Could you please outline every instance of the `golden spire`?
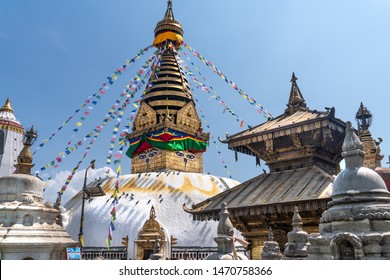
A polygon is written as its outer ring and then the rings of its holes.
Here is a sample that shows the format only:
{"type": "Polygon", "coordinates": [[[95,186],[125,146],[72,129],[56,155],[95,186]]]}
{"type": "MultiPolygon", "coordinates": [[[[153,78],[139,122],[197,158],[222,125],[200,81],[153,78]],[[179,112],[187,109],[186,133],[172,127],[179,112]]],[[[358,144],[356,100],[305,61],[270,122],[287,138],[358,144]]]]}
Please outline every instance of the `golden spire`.
{"type": "Polygon", "coordinates": [[[30,148],[35,141],[37,137],[36,131],[34,131],[33,126],[32,126],[30,130],[25,133],[23,142],[24,146],[17,159],[18,163],[15,165],[16,169],[15,173],[18,174],[26,174],[30,175],[31,174],[31,170],[34,165],[32,162],[33,161],[32,154],[30,148]]]}
{"type": "Polygon", "coordinates": [[[5,104],[0,110],[1,111],[7,111],[13,113],[13,110],[11,106],[11,102],[9,97],[8,97],[5,104]]]}
{"type": "Polygon", "coordinates": [[[174,17],[172,7],[172,1],[170,0],[168,0],[167,5],[167,9],[165,13],[164,20],[174,20],[174,17]]]}
{"type": "MultiPolygon", "coordinates": [[[[138,112],[134,120],[132,132],[126,135],[130,142],[144,142],[144,136],[156,132],[162,132],[167,133],[171,130],[178,135],[182,134],[189,135],[199,143],[206,143],[209,139],[209,134],[203,131],[201,121],[196,111],[195,105],[187,79],[181,66],[178,54],[178,50],[182,42],[183,29],[180,23],[174,19],[171,0],[169,0],[163,19],[158,22],[154,31],[155,39],[153,43],[159,50],[158,62],[153,67],[152,74],[148,81],[146,93],[142,98],[138,112]]],[[[186,147],[179,153],[164,146],[151,145],[155,151],[152,153],[148,152],[149,147],[141,144],[142,146],[133,145],[132,151],[128,155],[132,158],[131,173],[154,172],[165,170],[172,170],[201,173],[203,172],[203,159],[202,154],[204,150],[197,150],[197,156],[188,161],[186,154],[190,148],[186,147]]]]}
{"type": "Polygon", "coordinates": [[[170,0],[167,3],[167,8],[163,19],[157,23],[156,27],[154,31],[155,38],[153,44],[157,46],[164,42],[168,40],[175,43],[178,48],[183,40],[183,30],[181,24],[177,21],[174,18],[172,7],[172,1],[170,0]]]}

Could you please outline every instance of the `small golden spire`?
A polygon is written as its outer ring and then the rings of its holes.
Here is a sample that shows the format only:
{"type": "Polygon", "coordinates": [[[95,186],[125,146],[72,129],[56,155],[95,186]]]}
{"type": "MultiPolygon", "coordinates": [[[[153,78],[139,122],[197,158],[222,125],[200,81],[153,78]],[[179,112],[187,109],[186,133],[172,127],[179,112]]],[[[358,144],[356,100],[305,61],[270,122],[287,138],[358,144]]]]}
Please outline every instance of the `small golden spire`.
{"type": "Polygon", "coordinates": [[[18,160],[16,166],[15,164],[16,169],[15,173],[18,174],[26,174],[30,175],[31,174],[31,170],[34,165],[32,162],[33,161],[32,154],[30,148],[35,141],[37,137],[37,134],[35,130],[34,132],[33,125],[30,130],[25,133],[23,142],[24,146],[17,159],[18,160]]]}
{"type": "Polygon", "coordinates": [[[0,111],[7,111],[13,113],[13,110],[11,106],[11,102],[9,96],[6,101],[4,106],[0,109],[0,111]]]}

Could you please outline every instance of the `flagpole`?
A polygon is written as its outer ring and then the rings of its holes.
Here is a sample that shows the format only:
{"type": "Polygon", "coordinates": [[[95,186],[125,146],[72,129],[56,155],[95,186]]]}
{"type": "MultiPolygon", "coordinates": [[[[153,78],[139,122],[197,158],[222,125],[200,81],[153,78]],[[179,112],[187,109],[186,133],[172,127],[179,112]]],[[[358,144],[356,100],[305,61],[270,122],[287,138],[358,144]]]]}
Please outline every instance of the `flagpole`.
{"type": "Polygon", "coordinates": [[[80,224],[79,237],[79,241],[82,249],[84,246],[83,234],[84,218],[84,210],[85,206],[86,194],[85,189],[86,191],[87,177],[87,173],[89,168],[95,169],[95,160],[92,160],[89,165],[86,169],[85,171],[84,182],[82,190],[82,204],[81,213],[80,224]]]}

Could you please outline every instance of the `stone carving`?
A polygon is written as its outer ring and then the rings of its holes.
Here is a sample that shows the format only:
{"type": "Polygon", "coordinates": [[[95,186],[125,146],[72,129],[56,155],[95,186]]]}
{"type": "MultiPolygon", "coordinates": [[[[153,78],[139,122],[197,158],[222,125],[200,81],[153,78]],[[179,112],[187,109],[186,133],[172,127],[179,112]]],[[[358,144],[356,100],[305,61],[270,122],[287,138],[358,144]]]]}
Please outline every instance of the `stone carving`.
{"type": "Polygon", "coordinates": [[[49,208],[53,208],[53,206],[51,202],[50,201],[46,201],[44,204],[45,207],[49,208]]]}
{"type": "Polygon", "coordinates": [[[271,227],[269,229],[268,239],[264,244],[264,245],[263,249],[261,253],[261,258],[265,260],[278,260],[282,259],[282,255],[278,244],[275,240],[274,242],[274,238],[271,227]]]}
{"type": "Polygon", "coordinates": [[[229,218],[229,213],[227,209],[227,205],[226,203],[222,203],[221,206],[222,206],[221,210],[219,223],[217,228],[217,232],[218,236],[233,236],[234,232],[234,228],[229,218]]]}
{"type": "Polygon", "coordinates": [[[234,242],[237,241],[241,243],[242,245],[247,246],[249,243],[245,241],[238,238],[233,238],[234,232],[234,228],[229,218],[229,214],[226,203],[222,203],[221,208],[220,219],[218,224],[217,231],[218,237],[213,238],[217,244],[218,248],[217,253],[213,253],[206,258],[208,260],[244,260],[249,259],[244,255],[236,252],[234,242]]]}
{"type": "Polygon", "coordinates": [[[24,203],[22,204],[33,204],[35,202],[34,197],[33,197],[30,195],[25,195],[25,197],[24,197],[22,202],[24,203]]]}
{"type": "Polygon", "coordinates": [[[302,258],[307,257],[307,246],[309,245],[308,240],[308,233],[302,230],[302,226],[303,224],[301,216],[299,214],[298,208],[299,207],[295,206],[294,211],[292,222],[293,230],[287,234],[288,238],[288,243],[285,244],[285,249],[284,253],[287,258],[293,258],[298,259],[302,258]]]}

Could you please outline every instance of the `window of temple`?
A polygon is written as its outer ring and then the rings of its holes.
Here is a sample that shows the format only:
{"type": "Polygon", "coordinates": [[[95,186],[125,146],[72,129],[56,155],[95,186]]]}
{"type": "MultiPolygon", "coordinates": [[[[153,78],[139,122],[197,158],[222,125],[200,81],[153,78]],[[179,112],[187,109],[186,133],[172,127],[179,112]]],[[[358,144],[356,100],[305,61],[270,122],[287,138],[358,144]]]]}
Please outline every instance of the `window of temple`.
{"type": "Polygon", "coordinates": [[[5,134],[3,130],[0,130],[0,155],[4,153],[5,139],[5,134]]]}

